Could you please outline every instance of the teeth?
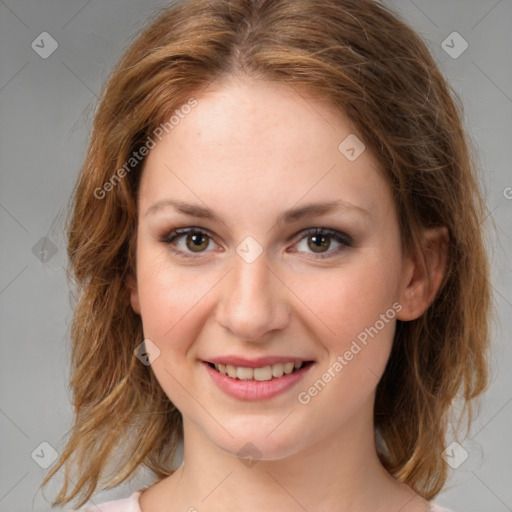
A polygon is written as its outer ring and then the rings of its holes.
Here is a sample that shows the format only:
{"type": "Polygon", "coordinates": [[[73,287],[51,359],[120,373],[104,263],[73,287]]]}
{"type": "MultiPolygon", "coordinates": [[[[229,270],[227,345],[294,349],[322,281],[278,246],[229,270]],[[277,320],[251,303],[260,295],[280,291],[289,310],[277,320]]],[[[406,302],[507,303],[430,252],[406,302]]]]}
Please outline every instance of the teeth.
{"type": "Polygon", "coordinates": [[[236,367],[232,365],[216,364],[214,365],[217,371],[224,375],[228,375],[229,377],[241,380],[246,380],[267,381],[272,379],[281,377],[285,374],[291,374],[294,370],[298,370],[303,366],[302,362],[293,363],[292,361],[288,363],[279,363],[258,368],[240,367],[236,367]]]}
{"type": "MultiPolygon", "coordinates": [[[[237,370],[234,366],[230,365],[226,365],[226,372],[229,377],[233,378],[237,378],[237,370]]],[[[219,370],[220,372],[220,369],[219,370]]]]}
{"type": "Polygon", "coordinates": [[[284,366],[284,373],[286,374],[290,374],[293,372],[294,368],[294,363],[285,363],[284,366]]]}
{"type": "Polygon", "coordinates": [[[270,366],[266,366],[262,368],[254,368],[253,370],[254,380],[261,381],[267,381],[272,379],[272,367],[270,366]]]}
{"type": "Polygon", "coordinates": [[[253,373],[254,373],[252,368],[242,367],[236,367],[236,370],[237,378],[241,380],[249,380],[253,378],[253,373]]]}
{"type": "Polygon", "coordinates": [[[278,377],[282,377],[284,373],[284,364],[280,363],[277,364],[273,365],[272,366],[272,376],[278,378],[278,377]]]}

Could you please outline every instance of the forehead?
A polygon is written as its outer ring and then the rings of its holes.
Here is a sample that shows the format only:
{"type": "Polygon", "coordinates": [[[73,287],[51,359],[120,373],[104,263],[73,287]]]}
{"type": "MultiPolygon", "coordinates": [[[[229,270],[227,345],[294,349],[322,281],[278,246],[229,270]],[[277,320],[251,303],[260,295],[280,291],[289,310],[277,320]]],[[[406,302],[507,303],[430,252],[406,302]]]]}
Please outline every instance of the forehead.
{"type": "Polygon", "coordinates": [[[339,136],[355,132],[354,128],[343,113],[327,102],[305,91],[282,83],[231,78],[211,85],[203,92],[196,96],[198,104],[174,131],[188,147],[199,143],[204,150],[210,144],[217,155],[237,147],[243,147],[246,157],[256,155],[259,159],[267,157],[277,158],[286,153],[288,158],[308,158],[314,153],[337,151],[336,142],[339,136]],[[262,149],[272,150],[272,154],[262,153],[262,149]],[[287,152],[291,148],[295,149],[293,153],[287,152]]]}
{"type": "Polygon", "coordinates": [[[228,196],[245,198],[253,206],[266,206],[273,201],[290,204],[298,202],[303,195],[308,200],[332,200],[341,199],[357,204],[363,208],[376,201],[381,203],[386,184],[378,171],[378,163],[368,149],[364,150],[357,159],[350,161],[340,149],[340,143],[355,136],[355,128],[345,115],[333,105],[311,94],[287,85],[273,82],[230,79],[210,85],[205,92],[193,94],[198,103],[180,121],[150,152],[145,163],[141,185],[141,208],[149,206],[142,203],[160,199],[174,191],[174,196],[184,194],[193,199],[222,199],[228,196]]]}

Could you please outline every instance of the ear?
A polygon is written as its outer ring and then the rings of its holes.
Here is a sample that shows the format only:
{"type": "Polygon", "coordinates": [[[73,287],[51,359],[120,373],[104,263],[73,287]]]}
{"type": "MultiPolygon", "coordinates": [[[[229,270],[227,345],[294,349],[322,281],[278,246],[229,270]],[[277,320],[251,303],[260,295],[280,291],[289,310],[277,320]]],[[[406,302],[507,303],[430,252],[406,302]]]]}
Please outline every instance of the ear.
{"type": "Polygon", "coordinates": [[[406,259],[404,279],[400,292],[399,301],[403,307],[397,315],[398,320],[409,321],[418,318],[425,312],[434,300],[438,292],[443,279],[446,268],[449,238],[448,229],[443,226],[424,230],[421,248],[417,247],[406,259]]]}
{"type": "Polygon", "coordinates": [[[140,315],[141,312],[139,299],[137,282],[136,278],[131,272],[127,278],[127,286],[130,296],[130,300],[132,308],[134,312],[140,315]]]}

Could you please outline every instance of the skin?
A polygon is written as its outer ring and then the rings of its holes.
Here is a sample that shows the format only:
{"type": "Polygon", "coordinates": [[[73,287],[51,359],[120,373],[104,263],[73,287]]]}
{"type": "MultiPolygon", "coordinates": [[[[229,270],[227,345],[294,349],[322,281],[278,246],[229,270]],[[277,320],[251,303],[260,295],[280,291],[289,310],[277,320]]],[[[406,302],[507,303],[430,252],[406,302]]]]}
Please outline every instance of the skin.
{"type": "Polygon", "coordinates": [[[140,186],[136,275],[128,280],[132,307],[142,318],[144,333],[161,351],[151,366],[161,386],[184,417],[184,463],[174,474],[148,488],[139,499],[142,512],[197,511],[279,511],[426,512],[429,504],[386,472],[377,457],[373,421],[375,390],[389,357],[397,318],[404,321],[419,317],[435,297],[445,264],[446,229],[426,231],[428,281],[421,267],[419,251],[402,256],[397,215],[389,187],[379,171],[379,164],[368,148],[354,161],[350,161],[337,149],[341,141],[357,131],[342,113],[315,97],[280,84],[231,77],[195,95],[199,104],[147,155],[140,186]],[[200,361],[227,353],[255,357],[263,355],[287,355],[316,361],[307,376],[293,389],[265,401],[242,401],[226,395],[213,382],[200,361]],[[396,302],[402,308],[307,405],[298,402],[298,392],[305,391],[349,348],[358,334],[374,324],[396,302]],[[275,223],[282,211],[312,202],[326,202],[341,199],[366,211],[350,208],[285,224],[275,223]],[[192,217],[167,206],[147,213],[152,204],[167,199],[185,201],[213,209],[224,221],[192,217]],[[329,236],[315,253],[312,237],[302,232],[315,227],[330,228],[352,236],[353,246],[344,246],[329,236]],[[182,235],[169,245],[161,240],[174,228],[199,227],[209,232],[195,252],[191,236],[182,235]],[[264,251],[250,264],[238,255],[235,249],[250,235],[264,251]],[[248,441],[257,447],[262,457],[249,468],[236,454],[248,441]],[[173,254],[171,246],[192,255],[193,259],[173,254]]]}

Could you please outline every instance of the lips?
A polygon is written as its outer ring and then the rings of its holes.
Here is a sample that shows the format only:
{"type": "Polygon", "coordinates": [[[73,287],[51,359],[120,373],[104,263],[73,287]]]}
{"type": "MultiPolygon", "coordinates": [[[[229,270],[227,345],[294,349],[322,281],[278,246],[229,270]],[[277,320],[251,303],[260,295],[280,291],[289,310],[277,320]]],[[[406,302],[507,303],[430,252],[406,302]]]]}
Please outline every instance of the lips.
{"type": "Polygon", "coordinates": [[[252,359],[236,356],[220,356],[201,361],[207,372],[221,390],[231,396],[240,400],[263,400],[270,399],[289,390],[300,382],[314,365],[315,361],[293,356],[269,356],[252,359]]]}
{"type": "Polygon", "coordinates": [[[288,375],[302,368],[306,363],[297,362],[297,363],[290,362],[286,363],[277,363],[273,365],[269,365],[262,367],[250,368],[252,367],[238,367],[230,365],[207,363],[217,371],[223,375],[226,375],[233,379],[246,380],[267,381],[276,378],[280,378],[284,375],[288,375]]]}
{"type": "Polygon", "coordinates": [[[271,366],[279,363],[283,364],[290,363],[300,363],[313,362],[312,359],[296,357],[297,356],[265,356],[251,359],[241,356],[229,355],[231,356],[222,356],[210,358],[203,361],[207,363],[229,365],[237,367],[254,368],[261,368],[267,366],[271,366]]]}

